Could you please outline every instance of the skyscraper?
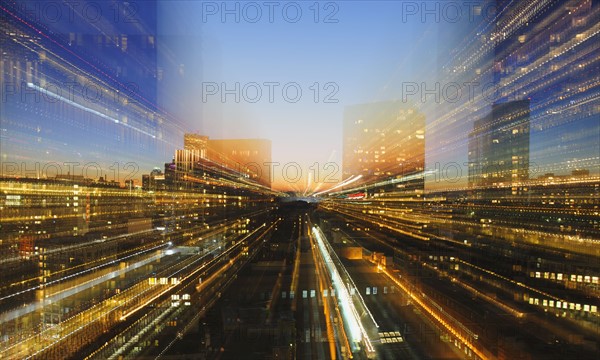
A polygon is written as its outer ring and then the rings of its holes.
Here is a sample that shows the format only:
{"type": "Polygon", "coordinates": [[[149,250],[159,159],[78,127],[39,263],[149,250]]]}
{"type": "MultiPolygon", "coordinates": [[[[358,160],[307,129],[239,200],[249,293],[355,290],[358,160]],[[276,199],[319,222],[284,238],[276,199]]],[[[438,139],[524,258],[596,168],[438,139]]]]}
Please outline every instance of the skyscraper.
{"type": "Polygon", "coordinates": [[[207,157],[206,156],[207,146],[209,140],[208,136],[201,135],[192,133],[185,133],[184,136],[184,150],[192,151],[199,156],[203,158],[207,157]]]}
{"type": "Polygon", "coordinates": [[[490,114],[474,122],[473,130],[469,135],[469,187],[505,186],[518,184],[529,179],[529,158],[530,106],[529,100],[520,100],[503,103],[493,104],[490,114]]]}
{"type": "Polygon", "coordinates": [[[425,116],[414,108],[399,101],[389,101],[357,105],[346,108],[343,127],[343,177],[347,178],[353,175],[362,175],[365,179],[398,176],[423,171],[425,154],[425,116]]]}
{"type": "Polygon", "coordinates": [[[200,161],[210,161],[235,171],[246,174],[249,178],[254,180],[263,185],[270,187],[272,181],[270,171],[271,167],[271,141],[264,139],[211,139],[207,136],[191,133],[184,134],[184,149],[175,151],[175,162],[179,170],[184,171],[191,171],[200,161]]]}
{"type": "Polygon", "coordinates": [[[179,132],[165,114],[157,108],[157,48],[156,40],[157,14],[155,1],[147,1],[143,7],[125,2],[98,2],[87,1],[70,4],[50,4],[38,1],[25,1],[6,5],[1,10],[3,21],[0,25],[0,45],[4,50],[0,58],[0,74],[3,102],[0,112],[0,122],[10,141],[3,141],[1,150],[4,161],[23,160],[30,163],[71,161],[75,157],[84,162],[93,161],[103,168],[102,175],[117,158],[132,161],[138,166],[145,167],[155,163],[155,159],[172,153],[173,135],[179,132]],[[84,9],[94,9],[93,14],[84,9]]]}

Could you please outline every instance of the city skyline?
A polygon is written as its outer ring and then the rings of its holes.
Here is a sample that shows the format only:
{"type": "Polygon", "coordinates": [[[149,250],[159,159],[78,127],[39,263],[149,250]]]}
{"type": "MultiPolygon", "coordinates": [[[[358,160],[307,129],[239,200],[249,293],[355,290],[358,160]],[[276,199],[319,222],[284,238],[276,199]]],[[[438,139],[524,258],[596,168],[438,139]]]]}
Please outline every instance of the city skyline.
{"type": "MultiPolygon", "coordinates": [[[[463,112],[472,108],[484,113],[491,103],[514,98],[525,77],[510,75],[520,66],[542,60],[541,55],[520,55],[530,49],[536,49],[549,31],[530,24],[531,40],[525,35],[514,35],[497,44],[493,53],[485,52],[486,45],[470,44],[471,49],[482,52],[477,63],[471,63],[450,52],[462,33],[482,28],[490,35],[497,29],[486,25],[487,16],[462,17],[453,22],[443,18],[423,22],[419,16],[387,17],[375,24],[370,16],[408,12],[398,2],[380,3],[367,13],[360,12],[363,21],[373,25],[369,32],[359,33],[348,29],[356,22],[360,2],[337,5],[319,13],[320,19],[306,18],[314,10],[304,9],[304,17],[295,25],[282,18],[254,23],[228,15],[222,20],[220,11],[198,3],[188,9],[205,15],[203,21],[193,22],[185,16],[183,4],[164,6],[163,2],[151,2],[136,19],[142,27],[137,29],[124,20],[107,17],[102,30],[115,36],[97,39],[82,15],[68,32],[69,21],[48,21],[40,4],[24,2],[20,7],[5,8],[12,26],[24,26],[17,19],[33,18],[20,31],[28,32],[45,27],[54,30],[33,41],[76,66],[91,54],[95,61],[85,65],[93,72],[103,71],[98,79],[109,83],[83,82],[74,87],[68,78],[47,77],[54,69],[32,52],[32,71],[25,65],[13,75],[3,77],[4,119],[20,117],[12,112],[45,110],[55,123],[76,124],[84,131],[92,125],[100,139],[113,141],[114,147],[81,141],[86,132],[62,132],[51,125],[32,122],[27,130],[13,126],[4,126],[3,163],[16,163],[20,167],[23,160],[32,168],[31,160],[50,162],[98,162],[103,169],[133,162],[140,168],[137,177],[171,158],[174,150],[181,147],[181,134],[198,131],[213,138],[264,138],[273,141],[273,161],[282,165],[296,163],[302,170],[302,180],[287,187],[304,192],[312,168],[334,162],[339,171],[336,181],[342,181],[343,151],[342,120],[345,107],[362,103],[394,100],[415,106],[426,115],[429,140],[426,145],[426,169],[430,170],[456,163],[461,165],[461,181],[443,186],[461,186],[467,182],[468,142],[461,130],[470,128],[475,119],[463,112]],[[285,46],[285,34],[295,34],[301,27],[309,32],[299,40],[313,38],[310,34],[330,34],[321,45],[330,44],[340,47],[349,31],[365,46],[378,46],[381,52],[387,39],[399,39],[387,51],[400,51],[399,45],[421,38],[433,39],[427,55],[420,45],[404,55],[387,56],[384,66],[350,65],[347,58],[339,70],[323,65],[343,61],[329,50],[322,66],[306,65],[293,66],[285,78],[278,74],[282,61],[260,55],[274,53],[285,55],[285,48],[275,51],[263,46],[285,46]],[[129,106],[126,113],[107,112],[91,100],[97,89],[107,85],[104,105],[137,99],[140,106],[129,106]],[[341,74],[341,68],[364,68],[365,87],[349,81],[355,77],[341,74]],[[245,45],[244,37],[274,37],[253,51],[245,45]],[[111,64],[112,50],[127,54],[128,64],[116,66],[111,64]],[[115,137],[110,127],[100,123],[121,122],[123,135],[115,137]],[[242,65],[253,71],[232,68],[230,59],[248,58],[242,65]],[[133,72],[135,62],[145,64],[156,71],[133,72]],[[302,96],[297,103],[291,92],[302,90],[302,96]],[[452,66],[466,68],[457,73],[447,73],[452,66]],[[505,91],[498,91],[501,82],[510,82],[505,91]],[[152,121],[137,120],[150,112],[152,121]],[[395,70],[391,58],[404,64],[395,70]],[[452,94],[457,84],[463,87],[460,94],[452,94]],[[410,35],[397,34],[395,30],[410,30],[410,35]],[[156,158],[145,157],[149,150],[155,151],[156,158]],[[13,149],[20,149],[21,158],[15,158],[13,149]],[[194,50],[198,45],[208,50],[201,53],[194,50]],[[136,89],[126,89],[125,84],[135,83],[136,89]],[[266,31],[280,28],[279,36],[266,31]],[[109,50],[97,52],[97,43],[109,50]],[[508,56],[505,49],[519,49],[508,56]],[[441,147],[448,147],[448,152],[438,153],[441,147]],[[438,134],[452,140],[438,140],[438,134]],[[29,150],[18,146],[27,142],[29,150]],[[385,91],[376,90],[384,83],[385,91]],[[444,122],[452,124],[449,132],[444,122]],[[282,97],[283,88],[290,93],[282,97]],[[60,97],[50,91],[60,91],[60,97]]],[[[532,93],[531,162],[536,164],[538,173],[569,174],[574,168],[588,168],[593,173],[599,172],[594,151],[597,124],[593,121],[594,105],[585,98],[594,89],[586,87],[584,93],[562,92],[576,104],[583,100],[581,107],[539,102],[561,91],[550,79],[547,89],[537,87],[532,93]],[[561,150],[556,133],[584,139],[578,149],[567,152],[561,150]],[[567,111],[574,126],[564,126],[554,117],[567,111]],[[572,167],[562,168],[568,162],[572,167]]],[[[591,25],[576,13],[590,12],[591,1],[574,6],[570,28],[565,20],[556,21],[550,42],[566,41],[565,35],[585,45],[589,42],[572,31],[591,25]]],[[[570,83],[585,83],[584,71],[577,71],[570,83]]],[[[577,70],[589,62],[582,57],[573,64],[577,70]]],[[[288,64],[297,64],[304,56],[292,51],[297,58],[288,64]]],[[[371,65],[374,61],[359,57],[355,59],[371,65]]],[[[110,8],[104,8],[104,14],[114,14],[110,8]]],[[[537,82],[535,71],[527,74],[537,82]]],[[[483,2],[480,7],[489,9],[488,2],[483,2]]],[[[428,180],[433,189],[440,185],[428,180]]]]}
{"type": "Polygon", "coordinates": [[[0,0],[0,274],[0,359],[308,359],[597,360],[600,355],[600,4],[598,0],[354,1],[240,1],[92,0],[76,1],[0,0]]]}

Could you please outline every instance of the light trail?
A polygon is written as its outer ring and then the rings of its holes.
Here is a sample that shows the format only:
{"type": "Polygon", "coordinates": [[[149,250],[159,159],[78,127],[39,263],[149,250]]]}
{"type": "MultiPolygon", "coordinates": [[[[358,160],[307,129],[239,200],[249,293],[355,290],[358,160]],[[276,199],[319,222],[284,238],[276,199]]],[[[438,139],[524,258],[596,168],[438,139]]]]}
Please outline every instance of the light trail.
{"type": "MultiPolygon", "coordinates": [[[[460,341],[479,357],[483,359],[490,359],[494,358],[485,349],[479,348],[469,339],[461,333],[461,331],[451,325],[449,321],[445,320],[442,315],[430,306],[425,303],[426,302],[416,295],[395,277],[386,269],[382,269],[382,272],[405,292],[414,301],[432,317],[443,326],[460,341]]],[[[464,325],[460,324],[462,329],[467,331],[467,333],[471,338],[475,338],[475,334],[469,331],[464,325]]],[[[452,318],[453,322],[458,323],[458,321],[452,318]]]]}
{"type": "Polygon", "coordinates": [[[355,182],[361,178],[362,178],[362,175],[355,176],[357,177],[352,176],[333,187],[316,193],[311,193],[310,196],[316,196],[324,194],[329,192],[333,190],[347,185],[355,182]]]}
{"type": "MultiPolygon", "coordinates": [[[[90,331],[98,331],[98,327],[94,327],[97,321],[104,319],[109,323],[115,324],[120,319],[116,317],[111,317],[118,311],[132,305],[141,296],[156,298],[156,293],[148,294],[157,288],[149,285],[147,279],[145,279],[135,285],[77,314],[63,321],[58,325],[44,330],[12,345],[4,349],[2,353],[10,356],[11,353],[18,357],[23,357],[20,354],[24,351],[29,351],[31,355],[28,357],[33,357],[59,345],[62,341],[68,341],[70,337],[83,330],[91,326],[90,331]],[[56,331],[60,331],[60,335],[56,338],[51,335],[56,331]],[[40,337],[46,339],[43,343],[39,343],[40,337]],[[31,352],[32,349],[37,351],[31,352]]],[[[143,307],[136,306],[133,310],[129,310],[125,315],[126,317],[140,310],[143,307]]],[[[183,281],[202,269],[197,269],[193,273],[183,278],[183,281]]],[[[168,286],[169,290],[181,284],[181,280],[178,284],[168,286]]],[[[239,241],[232,248],[238,247],[243,242],[239,241]]],[[[257,228],[253,233],[266,225],[266,223],[257,228]]],[[[221,256],[225,256],[231,249],[222,253],[221,256]]],[[[167,269],[163,270],[166,276],[167,269]]],[[[166,292],[160,291],[161,295],[166,292]]]]}
{"type": "Polygon", "coordinates": [[[332,279],[333,286],[336,291],[337,299],[341,309],[341,313],[351,341],[351,346],[354,351],[360,350],[360,344],[364,344],[367,354],[373,354],[375,350],[363,325],[359,314],[353,302],[346,286],[333,261],[323,239],[320,231],[317,227],[313,226],[312,231],[315,237],[321,255],[332,279]]]}
{"type": "MultiPolygon", "coordinates": [[[[151,313],[146,314],[129,326],[117,336],[113,338],[86,357],[88,359],[99,357],[103,358],[114,356],[116,350],[111,350],[111,344],[114,344],[120,336],[128,336],[139,339],[146,333],[151,339],[155,336],[154,332],[148,333],[148,328],[157,329],[153,325],[166,317],[164,311],[157,316],[160,319],[154,318],[150,324],[144,326],[139,331],[135,329],[138,324],[144,321],[144,317],[149,316],[155,316],[156,310],[162,307],[168,307],[167,313],[171,312],[168,316],[172,318],[180,312],[173,313],[170,298],[158,303],[151,313]],[[128,333],[131,331],[137,331],[134,336],[128,333]]],[[[197,292],[201,292],[203,288],[218,279],[220,275],[233,266],[240,259],[245,257],[240,253],[221,267],[214,273],[200,284],[195,287],[197,292]]],[[[223,252],[216,258],[203,265],[198,269],[180,280],[176,287],[185,287],[194,283],[188,281],[199,271],[203,270],[215,264],[224,256],[229,252],[223,252]]],[[[197,312],[187,323],[180,334],[186,333],[199,317],[205,312],[205,308],[213,305],[219,297],[212,297],[202,310],[197,312]]],[[[128,343],[119,345],[116,351],[122,354],[136,342],[129,341],[128,343]]],[[[164,353],[177,341],[179,337],[175,337],[161,352],[157,357],[158,358],[164,353]]],[[[266,233],[272,229],[272,225],[262,233],[255,241],[260,240],[266,233]]],[[[240,242],[232,245],[230,249],[234,249],[240,242]]],[[[218,250],[218,245],[215,245],[214,250],[218,250]]],[[[128,356],[133,356],[130,352],[128,356]]],[[[231,277],[229,281],[235,277],[231,277]]]]}
{"type": "MultiPolygon", "coordinates": [[[[156,140],[156,135],[150,133],[141,129],[135,127],[98,111],[87,107],[66,98],[60,95],[54,93],[32,83],[27,83],[27,86],[36,90],[55,99],[62,101],[65,103],[92,114],[96,115],[105,119],[121,125],[148,136],[156,140]]],[[[165,142],[163,139],[157,139],[160,141],[165,142]]]]}
{"type": "MultiPolygon", "coordinates": [[[[356,187],[332,193],[329,195],[340,195],[346,193],[357,192],[357,191],[371,188],[375,188],[387,185],[400,183],[422,178],[431,174],[435,174],[436,170],[427,170],[414,174],[406,175],[399,178],[391,179],[370,184],[366,184],[356,187]]],[[[361,175],[357,176],[361,178],[361,175]]],[[[340,186],[336,186],[336,188],[340,186]]],[[[328,190],[332,190],[333,188],[328,190]]]]}
{"type": "MultiPolygon", "coordinates": [[[[324,294],[324,290],[332,287],[331,281],[324,275],[327,271],[322,257],[318,255],[313,244],[314,240],[314,236],[310,235],[308,231],[310,237],[311,253],[313,257],[313,261],[316,267],[317,276],[319,280],[319,294],[324,294]]],[[[340,338],[335,336],[336,334],[331,319],[333,315],[330,309],[329,298],[323,301],[324,310],[324,314],[326,322],[326,328],[328,337],[330,354],[330,359],[336,359],[337,354],[336,339],[340,338]]],[[[348,348],[350,348],[350,344],[347,336],[342,326],[341,332],[343,344],[348,348]]],[[[309,227],[308,222],[305,226],[309,227]]],[[[342,320],[341,316],[338,317],[342,320]]],[[[334,294],[330,294],[331,297],[334,294]]]]}
{"type": "Polygon", "coordinates": [[[46,305],[51,304],[69,297],[102,283],[152,262],[161,258],[164,254],[158,254],[137,262],[123,269],[117,270],[71,287],[67,289],[62,289],[57,293],[50,295],[46,295],[43,301],[36,301],[25,306],[14,309],[0,315],[0,322],[5,322],[10,321],[35,311],[46,307],[46,305]]]}
{"type": "MultiPolygon", "coordinates": [[[[155,329],[157,324],[161,322],[164,318],[168,316],[173,312],[174,308],[172,307],[168,307],[155,319],[149,324],[142,329],[137,335],[133,336],[124,344],[115,351],[108,359],[109,360],[115,359],[116,358],[121,359],[124,357],[121,354],[125,352],[129,348],[135,345],[139,342],[139,337],[144,334],[155,329]]],[[[91,356],[86,357],[88,360],[91,356]]],[[[132,326],[136,324],[132,324],[132,326]]]]}
{"type": "MultiPolygon", "coordinates": [[[[336,263],[341,265],[339,267],[344,274],[346,279],[349,284],[348,287],[352,289],[359,289],[346,269],[342,264],[337,254],[326,239],[320,228],[316,227],[317,230],[320,234],[327,249],[329,254],[335,259],[336,263]]],[[[358,299],[359,303],[362,308],[369,316],[375,328],[379,328],[377,322],[365,303],[363,298],[359,291],[356,291],[353,296],[358,299]]]]}
{"type": "MultiPolygon", "coordinates": [[[[37,286],[26,289],[0,298],[0,301],[19,295],[35,290],[42,289],[52,285],[57,284],[71,278],[74,278],[82,275],[105,267],[122,261],[157,249],[169,245],[165,243],[130,255],[104,263],[82,271],[62,277],[58,279],[41,284],[37,286]]],[[[63,291],[69,290],[68,288],[63,291]]]]}
{"type": "MultiPolygon", "coordinates": [[[[206,263],[205,265],[198,267],[178,281],[178,284],[168,286],[167,288],[143,303],[131,310],[121,316],[120,320],[124,320],[128,317],[135,313],[149,304],[167,292],[172,290],[172,288],[183,282],[202,270],[208,265],[206,263]]],[[[243,238],[235,243],[237,244],[232,246],[220,254],[219,257],[220,258],[228,254],[238,247],[242,245],[244,240],[251,236],[266,225],[262,224],[243,238]]],[[[187,268],[191,266],[196,262],[201,260],[209,254],[206,254],[199,258],[170,274],[169,278],[181,272],[187,268]]],[[[276,222],[271,224],[270,228],[275,226],[278,223],[276,222]]],[[[214,249],[211,253],[217,250],[218,249],[214,249]]]]}
{"type": "MultiPolygon", "coordinates": [[[[292,280],[290,286],[290,293],[297,293],[299,278],[300,261],[301,253],[301,241],[303,229],[302,223],[301,219],[298,220],[299,224],[299,233],[297,242],[296,247],[296,252],[294,260],[294,266],[292,274],[292,280]]],[[[293,296],[291,307],[292,311],[296,311],[297,301],[297,296],[293,296]]],[[[294,228],[296,225],[294,222],[294,228]]]]}

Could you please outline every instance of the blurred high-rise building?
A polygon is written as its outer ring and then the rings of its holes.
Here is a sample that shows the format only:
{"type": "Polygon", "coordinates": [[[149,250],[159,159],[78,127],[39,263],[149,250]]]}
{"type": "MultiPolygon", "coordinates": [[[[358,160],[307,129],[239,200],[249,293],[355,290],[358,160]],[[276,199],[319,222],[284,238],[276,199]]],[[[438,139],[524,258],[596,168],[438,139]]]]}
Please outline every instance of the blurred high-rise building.
{"type": "MultiPolygon", "coordinates": [[[[600,66],[598,50],[598,26],[600,19],[600,2],[589,0],[567,0],[536,2],[517,2],[505,0],[485,0],[472,7],[472,19],[463,18],[461,32],[453,31],[459,25],[449,22],[440,25],[440,82],[442,86],[450,84],[472,84],[473,94],[466,97],[466,85],[459,101],[448,100],[424,110],[431,121],[428,125],[427,169],[454,161],[461,163],[473,162],[473,148],[467,149],[474,135],[493,111],[495,104],[529,100],[529,163],[533,166],[528,170],[530,179],[549,173],[564,177],[579,169],[590,169],[592,174],[598,174],[598,145],[600,130],[598,97],[600,66]],[[447,43],[454,44],[449,54],[444,50],[447,43]],[[473,32],[477,34],[480,41],[471,41],[473,32]]],[[[465,188],[466,182],[430,182],[431,188],[446,187],[465,188]]],[[[473,169],[470,169],[469,183],[474,184],[473,169]]]]}
{"type": "Polygon", "coordinates": [[[493,105],[491,113],[485,117],[474,122],[474,127],[469,136],[469,187],[514,185],[522,183],[529,179],[530,116],[529,99],[496,104],[493,105]]]}
{"type": "MultiPolygon", "coordinates": [[[[597,43],[600,8],[597,2],[590,0],[565,0],[540,3],[538,9],[532,4],[496,0],[497,9],[502,9],[489,36],[493,49],[493,61],[491,65],[494,93],[487,98],[495,103],[512,103],[511,107],[526,99],[529,103],[530,137],[529,158],[536,167],[529,170],[539,175],[550,172],[562,175],[566,175],[579,168],[597,168],[598,138],[600,127],[598,120],[600,109],[597,96],[600,67],[597,43]],[[519,23],[514,23],[514,19],[521,19],[519,23]]],[[[492,113],[497,110],[493,104],[492,113]]]]}
{"type": "Polygon", "coordinates": [[[207,136],[191,133],[184,134],[184,149],[175,151],[175,162],[178,170],[185,171],[191,171],[199,165],[197,164],[208,161],[212,162],[238,172],[245,175],[249,178],[265,186],[270,187],[272,182],[270,170],[271,170],[271,141],[264,139],[211,139],[207,136]]]}
{"type": "Polygon", "coordinates": [[[206,158],[207,147],[209,139],[208,136],[201,135],[192,133],[185,133],[184,136],[184,150],[189,151],[202,158],[206,158]]]}
{"type": "Polygon", "coordinates": [[[399,176],[423,171],[425,156],[425,116],[415,108],[398,101],[390,101],[357,105],[346,108],[344,117],[343,132],[343,178],[360,175],[366,179],[370,179],[399,176]]]}
{"type": "MultiPolygon", "coordinates": [[[[0,122],[9,140],[3,141],[2,151],[3,161],[45,162],[92,161],[102,167],[101,176],[108,172],[108,167],[118,161],[125,163],[131,161],[141,168],[152,166],[157,158],[163,158],[172,153],[174,140],[179,131],[157,105],[157,90],[159,86],[157,75],[157,1],[150,0],[141,5],[122,1],[100,2],[88,1],[49,5],[42,1],[27,1],[7,3],[0,12],[3,20],[0,25],[0,77],[3,105],[0,110],[0,122]]],[[[46,177],[41,170],[31,176],[46,177]]],[[[124,181],[115,177],[111,180],[124,181]]],[[[64,168],[58,171],[65,174],[64,168]]]]}

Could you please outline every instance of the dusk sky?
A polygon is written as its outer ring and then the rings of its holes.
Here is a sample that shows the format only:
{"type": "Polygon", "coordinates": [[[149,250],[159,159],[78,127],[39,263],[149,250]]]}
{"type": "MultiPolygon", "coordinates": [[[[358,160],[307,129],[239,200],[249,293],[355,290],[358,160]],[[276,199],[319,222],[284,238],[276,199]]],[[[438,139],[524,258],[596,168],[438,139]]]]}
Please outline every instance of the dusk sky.
{"type": "MultiPolygon", "coordinates": [[[[181,114],[192,130],[217,138],[264,138],[272,140],[274,162],[299,162],[305,171],[315,162],[323,164],[329,161],[340,163],[342,143],[342,122],[345,106],[367,102],[400,99],[402,81],[422,81],[433,78],[437,67],[438,35],[436,22],[422,23],[418,17],[403,24],[401,2],[368,2],[354,1],[336,3],[325,10],[321,4],[319,23],[314,22],[315,12],[309,8],[313,3],[301,3],[302,15],[296,24],[287,21],[275,7],[273,23],[269,23],[267,7],[263,8],[262,20],[254,24],[244,20],[243,11],[238,24],[233,15],[228,15],[223,23],[220,13],[206,16],[205,23],[200,18],[203,8],[200,2],[182,2],[170,3],[160,19],[165,21],[161,27],[176,39],[180,36],[188,42],[185,55],[189,55],[190,49],[203,48],[204,52],[197,51],[198,58],[185,61],[185,72],[189,69],[202,78],[187,84],[195,88],[194,96],[189,98],[189,107],[181,114]],[[248,88],[248,100],[243,97],[236,103],[234,95],[228,95],[223,103],[220,92],[214,95],[207,94],[203,103],[201,82],[219,84],[227,83],[228,89],[234,89],[236,81],[241,87],[252,82],[261,85],[262,97],[255,103],[251,103],[256,93],[254,88],[248,88]],[[288,83],[297,83],[303,92],[300,101],[293,103],[282,96],[282,87],[288,83]],[[273,103],[269,102],[267,82],[278,82],[282,86],[274,87],[273,103]],[[331,19],[334,23],[324,23],[326,14],[335,12],[331,19]],[[314,82],[320,85],[317,104],[315,98],[314,82]],[[196,43],[189,43],[189,34],[195,34],[196,43]],[[197,71],[196,66],[202,66],[202,75],[197,71]],[[188,11],[177,11],[178,5],[188,11]],[[335,83],[325,89],[325,83],[335,83]],[[326,103],[328,93],[332,101],[326,103]]],[[[291,98],[296,93],[292,87],[289,91],[291,98]]],[[[295,9],[288,9],[291,17],[295,9]]]]}
{"type": "MultiPolygon", "coordinates": [[[[472,129],[474,118],[485,115],[494,100],[508,101],[512,98],[478,100],[469,98],[464,88],[460,102],[445,102],[443,91],[446,84],[478,81],[473,95],[482,95],[484,86],[494,81],[488,71],[478,76],[468,57],[471,52],[480,51],[480,63],[489,68],[494,55],[480,39],[495,30],[489,23],[496,17],[489,1],[478,2],[483,12],[469,17],[473,4],[445,8],[443,3],[432,3],[431,8],[440,10],[435,14],[427,13],[425,8],[411,8],[415,3],[396,1],[320,2],[319,21],[315,23],[313,2],[299,2],[302,13],[297,22],[287,21],[296,15],[295,7],[288,7],[288,20],[283,14],[284,2],[273,9],[273,22],[268,21],[269,7],[261,6],[262,15],[257,22],[250,22],[256,15],[255,7],[239,2],[239,23],[233,14],[222,15],[224,10],[219,3],[179,2],[164,4],[159,17],[159,34],[164,30],[169,36],[168,46],[181,41],[181,60],[188,74],[185,88],[179,82],[175,87],[186,94],[186,106],[179,108],[180,116],[192,131],[203,133],[213,138],[265,138],[273,141],[273,162],[298,162],[307,175],[311,164],[333,161],[341,166],[342,122],[345,106],[378,101],[405,100],[426,114],[426,168],[431,169],[453,163],[463,165],[461,181],[449,185],[465,185],[468,135],[472,129]],[[282,97],[282,86],[296,82],[303,92],[300,100],[294,104],[282,97]],[[428,94],[423,102],[424,87],[415,95],[407,95],[406,83],[415,83],[433,90],[438,83],[441,100],[428,94]],[[232,91],[240,83],[239,103],[231,93],[222,100],[223,84],[232,91]],[[276,82],[273,103],[269,102],[267,82],[276,82]],[[251,102],[257,94],[253,83],[259,84],[262,95],[256,103],[251,102]],[[316,104],[312,87],[315,82],[321,87],[316,104]],[[452,109],[459,109],[464,114],[446,118],[452,109]],[[459,75],[452,75],[452,67],[467,72],[459,75]],[[325,103],[326,94],[332,94],[333,103],[325,103]],[[246,84],[249,90],[247,99],[243,95],[246,84]],[[324,22],[327,14],[331,15],[331,23],[324,22]],[[335,84],[324,90],[323,85],[331,82],[335,84]],[[462,15],[456,16],[455,9],[460,9],[462,15]]],[[[590,119],[570,125],[574,133],[566,140],[563,128],[547,117],[546,105],[553,102],[551,95],[543,94],[536,99],[543,105],[532,107],[531,158],[536,176],[548,172],[567,173],[578,167],[594,170],[598,162],[596,151],[599,130],[597,122],[590,119]],[[581,145],[572,153],[563,151],[575,137],[581,145]]],[[[227,9],[235,9],[233,2],[227,9]]]]}

